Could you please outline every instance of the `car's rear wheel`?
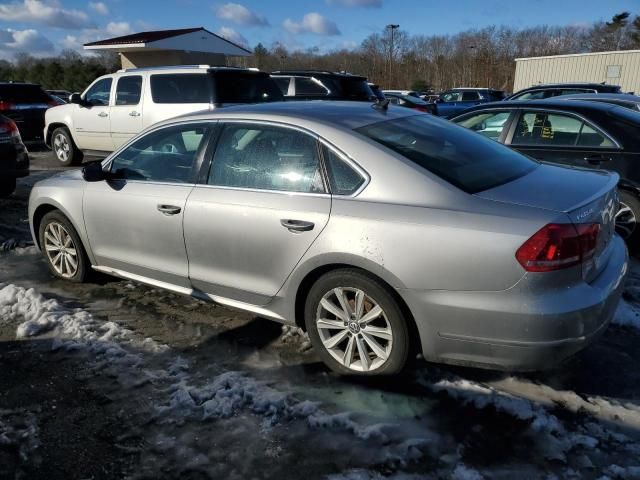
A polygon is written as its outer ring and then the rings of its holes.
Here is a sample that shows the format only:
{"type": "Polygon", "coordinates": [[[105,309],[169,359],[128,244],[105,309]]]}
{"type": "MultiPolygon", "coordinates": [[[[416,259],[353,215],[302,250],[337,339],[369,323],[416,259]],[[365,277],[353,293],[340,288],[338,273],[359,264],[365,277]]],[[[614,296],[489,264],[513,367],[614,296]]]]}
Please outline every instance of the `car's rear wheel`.
{"type": "Polygon", "coordinates": [[[16,187],[16,179],[12,177],[13,178],[4,178],[0,179],[0,198],[5,198],[11,195],[15,191],[16,187]]]}
{"type": "Polygon", "coordinates": [[[640,201],[637,197],[630,193],[625,191],[620,191],[620,207],[616,215],[616,230],[619,234],[627,243],[630,250],[637,251],[639,246],[640,238],[640,225],[637,224],[640,220],[640,201]]]}
{"type": "Polygon", "coordinates": [[[40,246],[51,272],[57,277],[74,282],[83,282],[87,277],[89,269],[89,262],[84,248],[76,231],[67,218],[60,211],[53,211],[46,214],[40,223],[39,234],[40,246]]]}
{"type": "Polygon", "coordinates": [[[337,373],[361,375],[389,375],[398,373],[405,365],[409,351],[409,338],[407,324],[401,310],[386,286],[376,279],[359,270],[351,269],[343,269],[330,272],[318,279],[309,292],[305,306],[305,324],[313,346],[327,365],[337,373]]]}
{"type": "Polygon", "coordinates": [[[51,145],[56,157],[60,164],[66,166],[77,165],[81,163],[83,158],[82,151],[78,150],[68,130],[64,127],[61,127],[54,130],[51,139],[51,145]]]}

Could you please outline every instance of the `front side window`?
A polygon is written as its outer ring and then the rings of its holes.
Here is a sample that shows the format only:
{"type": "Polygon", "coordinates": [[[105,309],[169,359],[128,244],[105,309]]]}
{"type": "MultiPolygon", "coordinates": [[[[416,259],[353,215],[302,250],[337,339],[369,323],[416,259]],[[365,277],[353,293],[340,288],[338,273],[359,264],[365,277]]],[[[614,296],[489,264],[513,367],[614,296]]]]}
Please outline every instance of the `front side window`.
{"type": "Polygon", "coordinates": [[[206,137],[208,126],[204,124],[186,124],[167,127],[150,133],[141,138],[125,149],[112,161],[111,172],[115,178],[144,181],[179,183],[190,183],[193,164],[197,154],[206,137]]]}
{"type": "Polygon", "coordinates": [[[89,89],[86,93],[84,100],[93,106],[108,106],[110,101],[110,94],[112,83],[112,78],[105,78],[98,81],[93,85],[89,89]]]}
{"type": "Polygon", "coordinates": [[[462,101],[475,101],[479,100],[480,96],[477,92],[463,92],[462,95],[462,101]]]}
{"type": "Polygon", "coordinates": [[[461,96],[462,96],[460,92],[447,92],[443,94],[442,94],[440,98],[441,102],[456,102],[461,100],[461,96]]]}
{"type": "Polygon", "coordinates": [[[503,131],[510,114],[510,111],[493,111],[491,112],[485,112],[466,117],[461,120],[456,122],[460,125],[493,140],[498,140],[503,131]]]}
{"type": "Polygon", "coordinates": [[[153,102],[157,104],[196,103],[210,103],[211,99],[210,90],[210,80],[208,74],[159,74],[151,75],[150,79],[150,83],[153,102]]]}
{"type": "Polygon", "coordinates": [[[380,122],[355,129],[361,134],[388,148],[430,172],[468,193],[475,193],[498,186],[525,175],[537,167],[538,163],[498,143],[429,115],[418,115],[380,122]]]}
{"type": "Polygon", "coordinates": [[[552,91],[546,90],[538,90],[526,92],[513,98],[512,100],[535,100],[547,98],[552,95],[552,91]]]}
{"type": "Polygon", "coordinates": [[[317,142],[315,138],[297,130],[286,128],[255,124],[227,124],[223,130],[213,160],[208,180],[209,185],[253,189],[313,193],[321,193],[325,192],[317,151],[317,142]]]}
{"type": "Polygon", "coordinates": [[[365,180],[361,175],[336,153],[330,148],[323,146],[323,155],[327,169],[331,193],[335,195],[350,195],[356,192],[364,182],[365,180]]]}
{"type": "Polygon", "coordinates": [[[126,76],[118,79],[116,90],[116,106],[133,105],[138,105],[141,97],[142,83],[142,76],[126,76]]]}
{"type": "Polygon", "coordinates": [[[580,119],[572,116],[542,112],[526,112],[521,115],[511,144],[516,145],[573,146],[577,145],[610,147],[614,144],[603,135],[590,126],[586,124],[580,119]]]}

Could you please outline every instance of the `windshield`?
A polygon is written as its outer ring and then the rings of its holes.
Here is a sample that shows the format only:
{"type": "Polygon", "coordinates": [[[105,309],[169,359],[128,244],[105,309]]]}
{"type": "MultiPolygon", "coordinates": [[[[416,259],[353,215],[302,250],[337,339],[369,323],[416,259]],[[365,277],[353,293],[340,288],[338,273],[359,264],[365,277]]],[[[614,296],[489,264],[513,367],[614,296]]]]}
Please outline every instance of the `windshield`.
{"type": "Polygon", "coordinates": [[[358,128],[356,131],[387,147],[457,187],[469,193],[477,193],[507,183],[528,173],[536,168],[538,164],[532,160],[500,144],[445,121],[428,115],[419,115],[381,122],[358,128]]]}
{"type": "Polygon", "coordinates": [[[260,103],[284,100],[282,92],[273,79],[266,74],[260,73],[237,71],[221,71],[215,73],[215,103],[260,103]]]}

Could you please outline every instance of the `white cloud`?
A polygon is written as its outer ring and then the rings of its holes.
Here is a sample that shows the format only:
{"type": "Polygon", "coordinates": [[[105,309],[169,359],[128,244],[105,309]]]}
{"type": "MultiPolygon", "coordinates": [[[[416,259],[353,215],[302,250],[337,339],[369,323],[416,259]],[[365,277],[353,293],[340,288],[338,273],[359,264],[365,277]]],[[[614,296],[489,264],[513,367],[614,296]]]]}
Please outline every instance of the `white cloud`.
{"type": "Polygon", "coordinates": [[[336,24],[318,13],[312,12],[305,15],[304,16],[301,22],[296,22],[288,18],[284,21],[283,26],[288,32],[296,34],[303,33],[313,33],[321,35],[340,35],[341,33],[336,24]]]}
{"type": "Polygon", "coordinates": [[[132,34],[133,30],[128,22],[111,22],[106,25],[106,33],[111,36],[116,37],[132,34]]]}
{"type": "Polygon", "coordinates": [[[67,29],[80,29],[92,27],[93,24],[86,13],[79,10],[68,9],[62,8],[58,2],[46,2],[39,0],[23,0],[22,3],[16,2],[0,5],[0,20],[11,22],[19,22],[36,24],[40,24],[52,27],[67,29]]]}
{"type": "Polygon", "coordinates": [[[89,2],[88,7],[97,13],[101,15],[105,15],[105,16],[109,14],[109,9],[107,5],[103,2],[89,2]]]}
{"type": "Polygon", "coordinates": [[[19,52],[25,52],[37,56],[49,55],[53,53],[55,49],[53,44],[50,40],[33,29],[19,30],[7,29],[5,30],[0,30],[0,57],[8,58],[13,54],[19,52]]]}
{"type": "Polygon", "coordinates": [[[227,3],[216,8],[215,9],[215,13],[217,17],[226,20],[228,20],[240,25],[255,26],[266,26],[270,24],[265,17],[255,12],[240,4],[234,3],[227,3]]]}
{"type": "Polygon", "coordinates": [[[232,28],[227,27],[223,26],[216,33],[220,36],[230,41],[239,45],[247,47],[248,45],[248,41],[244,36],[237,32],[232,28]]]}
{"type": "Polygon", "coordinates": [[[328,5],[332,5],[352,8],[355,7],[374,7],[378,8],[382,6],[382,0],[324,0],[328,5]]]}

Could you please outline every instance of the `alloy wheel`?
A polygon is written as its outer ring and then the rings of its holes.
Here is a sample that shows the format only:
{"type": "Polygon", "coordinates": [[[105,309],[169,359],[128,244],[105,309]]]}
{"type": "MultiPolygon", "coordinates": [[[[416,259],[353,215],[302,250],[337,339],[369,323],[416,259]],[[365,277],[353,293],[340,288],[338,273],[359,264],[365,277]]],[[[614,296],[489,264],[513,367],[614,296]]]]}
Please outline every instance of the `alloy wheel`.
{"type": "Polygon", "coordinates": [[[60,133],[55,136],[53,144],[55,153],[57,157],[60,161],[64,162],[68,161],[70,153],[70,146],[68,141],[65,135],[60,133]]]}
{"type": "Polygon", "coordinates": [[[71,236],[64,226],[56,222],[51,222],[46,227],[44,233],[44,247],[48,258],[56,273],[65,278],[71,278],[75,276],[78,270],[78,252],[71,236]]]}
{"type": "Polygon", "coordinates": [[[316,326],[323,345],[333,358],[343,366],[354,371],[365,372],[375,370],[383,365],[389,357],[393,344],[393,333],[389,322],[383,310],[378,303],[361,289],[349,287],[337,287],[326,293],[321,299],[317,309],[316,318],[316,326]]]}
{"type": "Polygon", "coordinates": [[[615,222],[616,230],[623,239],[629,239],[633,234],[637,225],[637,219],[631,207],[623,202],[620,203],[619,209],[615,217],[615,222]]]}

